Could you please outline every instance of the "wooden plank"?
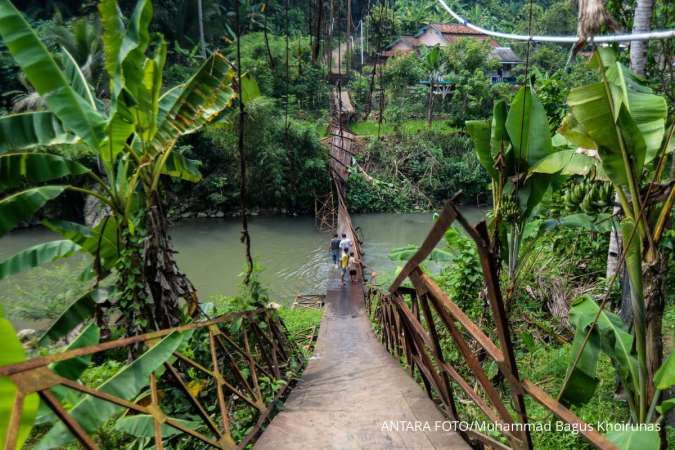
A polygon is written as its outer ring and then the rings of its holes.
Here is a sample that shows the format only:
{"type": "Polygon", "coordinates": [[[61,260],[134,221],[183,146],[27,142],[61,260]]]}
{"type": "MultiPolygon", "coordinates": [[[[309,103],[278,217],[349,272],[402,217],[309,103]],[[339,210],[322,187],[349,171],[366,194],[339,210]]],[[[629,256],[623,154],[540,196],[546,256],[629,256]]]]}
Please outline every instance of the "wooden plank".
{"type": "Polygon", "coordinates": [[[528,379],[521,382],[523,388],[529,395],[563,421],[574,426],[578,427],[580,433],[589,441],[598,448],[605,450],[619,450],[617,446],[611,442],[603,435],[597,431],[590,429],[589,425],[578,417],[571,411],[565,407],[528,379]]]}
{"type": "Polygon", "coordinates": [[[475,339],[498,364],[504,364],[504,357],[502,352],[480,328],[463,312],[461,308],[454,303],[430,278],[419,270],[417,276],[419,281],[435,299],[439,301],[444,309],[465,328],[468,333],[475,339]]]}
{"type": "Polygon", "coordinates": [[[17,391],[13,404],[8,422],[6,436],[4,445],[5,450],[15,450],[16,448],[21,419],[23,413],[24,401],[24,394],[17,391]]]}
{"type": "MultiPolygon", "coordinates": [[[[480,396],[458,372],[450,364],[443,362],[440,366],[462,389],[473,401],[490,420],[496,423],[504,423],[499,416],[480,396]]],[[[518,440],[520,443],[520,440],[510,433],[505,433],[509,438],[518,440]]],[[[509,426],[510,424],[505,425],[509,426]]]]}
{"type": "MultiPolygon", "coordinates": [[[[509,324],[504,305],[499,283],[497,258],[489,251],[489,237],[485,222],[481,222],[475,230],[483,241],[475,240],[483,272],[485,283],[487,287],[487,294],[500,343],[504,356],[506,373],[511,375],[506,377],[511,387],[511,391],[514,407],[521,423],[528,423],[526,408],[522,393],[515,355],[511,339],[509,324]]],[[[533,449],[529,428],[522,431],[527,449],[533,449]]]]}
{"type": "Polygon", "coordinates": [[[424,329],[421,324],[412,313],[405,303],[400,299],[394,299],[394,301],[404,317],[406,318],[407,322],[414,334],[418,336],[429,349],[434,349],[434,343],[424,329]]]}
{"type": "Polygon", "coordinates": [[[254,317],[265,311],[265,308],[261,308],[252,311],[228,313],[212,319],[157,331],[80,348],[47,356],[34,358],[20,363],[0,367],[0,376],[6,376],[45,366],[55,362],[71,359],[77,357],[84,356],[112,349],[124,347],[143,342],[151,341],[168,335],[174,332],[179,332],[197,329],[234,320],[245,317],[254,317]]]}
{"type": "MultiPolygon", "coordinates": [[[[480,363],[473,353],[450,317],[447,312],[433,294],[428,293],[426,297],[430,299],[439,315],[449,331],[453,339],[469,368],[481,385],[495,408],[501,417],[502,421],[509,424],[513,424],[513,419],[501,400],[499,393],[488,378],[480,363]]],[[[416,286],[423,284],[420,279],[420,272],[416,271],[411,274],[411,279],[416,286]]],[[[430,318],[426,321],[433,323],[433,319],[430,318]]],[[[428,310],[429,305],[423,302],[428,310]]],[[[431,317],[430,310],[427,316],[431,317]]]]}
{"type": "Polygon", "coordinates": [[[50,408],[55,414],[64,424],[68,429],[79,441],[84,447],[90,450],[98,450],[98,447],[94,441],[73,417],[69,415],[67,411],[62,406],[54,395],[48,390],[39,391],[40,396],[44,402],[45,401],[50,408]]]}
{"type": "MultiPolygon", "coordinates": [[[[431,310],[428,303],[427,296],[420,295],[418,296],[430,333],[434,343],[433,351],[439,363],[444,363],[445,359],[443,353],[440,343],[440,339],[431,310]]],[[[442,372],[443,382],[448,395],[450,415],[454,420],[458,420],[458,415],[456,405],[454,399],[454,395],[452,387],[450,384],[447,373],[442,372]]]]}
{"type": "Polygon", "coordinates": [[[477,440],[487,444],[488,448],[500,450],[512,450],[512,448],[507,446],[493,438],[482,433],[472,430],[468,430],[467,434],[477,440]]]}
{"type": "Polygon", "coordinates": [[[191,394],[188,387],[185,383],[181,376],[173,366],[169,362],[165,362],[164,365],[169,371],[175,379],[192,404],[197,410],[198,413],[204,422],[211,430],[215,434],[220,438],[222,438],[221,432],[211,418],[206,410],[196,397],[191,394]]]}
{"type": "Polygon", "coordinates": [[[440,215],[434,224],[431,230],[418,250],[408,261],[404,267],[395,279],[389,288],[389,293],[394,293],[401,285],[411,272],[417,268],[429,255],[433,250],[439,241],[443,238],[444,234],[451,225],[456,216],[452,200],[446,201],[446,203],[440,215]]]}
{"type": "Polygon", "coordinates": [[[154,414],[154,410],[157,410],[159,413],[159,397],[157,389],[157,381],[156,376],[153,371],[150,376],[151,403],[153,412],[152,416],[153,420],[154,438],[155,448],[158,450],[164,450],[161,428],[161,423],[160,418],[154,414]]]}

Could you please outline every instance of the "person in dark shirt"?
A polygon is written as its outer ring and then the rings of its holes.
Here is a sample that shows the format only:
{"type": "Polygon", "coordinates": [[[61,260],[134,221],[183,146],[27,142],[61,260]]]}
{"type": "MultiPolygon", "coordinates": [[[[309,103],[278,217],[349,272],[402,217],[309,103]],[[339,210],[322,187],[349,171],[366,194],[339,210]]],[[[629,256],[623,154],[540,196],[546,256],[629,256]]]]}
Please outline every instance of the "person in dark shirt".
{"type": "Polygon", "coordinates": [[[335,268],[338,268],[340,245],[340,239],[338,238],[338,234],[335,234],[333,238],[330,242],[330,251],[335,268]]]}

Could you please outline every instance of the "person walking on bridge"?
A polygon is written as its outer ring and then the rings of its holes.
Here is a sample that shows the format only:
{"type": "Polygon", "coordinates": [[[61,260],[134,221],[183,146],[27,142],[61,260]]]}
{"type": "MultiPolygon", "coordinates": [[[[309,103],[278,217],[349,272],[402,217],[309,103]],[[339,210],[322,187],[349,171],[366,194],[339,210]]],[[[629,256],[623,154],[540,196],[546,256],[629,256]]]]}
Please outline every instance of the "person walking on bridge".
{"type": "Polygon", "coordinates": [[[348,272],[349,265],[350,259],[348,249],[345,248],[341,253],[340,260],[340,275],[341,287],[345,287],[345,279],[348,272]]]}
{"type": "Polygon", "coordinates": [[[342,233],[342,238],[339,244],[340,249],[341,253],[346,251],[348,253],[352,251],[353,244],[351,240],[347,237],[346,233],[342,233]]]}
{"type": "Polygon", "coordinates": [[[341,240],[339,238],[336,232],[330,242],[330,251],[332,259],[333,264],[336,269],[339,267],[338,262],[339,264],[340,252],[340,244],[341,240]]]}
{"type": "Polygon", "coordinates": [[[362,263],[360,259],[356,257],[354,252],[350,252],[350,254],[348,264],[349,273],[350,277],[350,281],[352,284],[356,281],[357,277],[358,266],[362,263]]]}

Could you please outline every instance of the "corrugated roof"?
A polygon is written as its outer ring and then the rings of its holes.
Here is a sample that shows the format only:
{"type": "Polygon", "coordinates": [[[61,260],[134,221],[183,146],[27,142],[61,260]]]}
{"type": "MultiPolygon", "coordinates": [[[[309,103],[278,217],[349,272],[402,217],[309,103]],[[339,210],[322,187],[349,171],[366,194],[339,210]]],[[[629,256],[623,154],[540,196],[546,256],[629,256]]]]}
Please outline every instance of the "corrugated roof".
{"type": "Polygon", "coordinates": [[[410,47],[413,48],[419,45],[417,38],[413,36],[404,35],[399,37],[396,41],[386,47],[386,49],[391,49],[395,46],[399,44],[402,44],[410,47]]]}
{"type": "Polygon", "coordinates": [[[496,47],[491,51],[491,55],[499,60],[500,62],[505,63],[509,62],[516,63],[521,62],[520,58],[516,55],[510,47],[496,47]]]}

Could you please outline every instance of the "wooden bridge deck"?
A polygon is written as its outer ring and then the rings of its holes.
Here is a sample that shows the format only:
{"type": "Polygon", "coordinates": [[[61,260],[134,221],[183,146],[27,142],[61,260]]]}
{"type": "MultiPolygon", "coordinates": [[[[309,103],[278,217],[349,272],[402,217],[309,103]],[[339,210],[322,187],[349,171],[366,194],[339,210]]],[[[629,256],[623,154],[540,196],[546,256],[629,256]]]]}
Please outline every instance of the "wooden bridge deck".
{"type": "MultiPolygon", "coordinates": [[[[337,268],[330,275],[325,304],[326,308],[320,327],[315,353],[304,372],[301,380],[289,396],[282,411],[271,422],[254,447],[262,450],[331,449],[470,449],[459,434],[442,430],[443,416],[422,389],[387,351],[374,334],[364,306],[362,275],[359,269],[356,283],[341,288],[337,268]],[[432,429],[428,430],[422,424],[427,424],[432,429]]],[[[334,123],[330,130],[330,166],[338,197],[337,232],[346,234],[353,241],[355,254],[360,259],[362,254],[346,203],[348,169],[352,161],[354,136],[342,128],[344,104],[342,110],[333,107],[334,123]]],[[[338,105],[338,90],[333,93],[334,104],[338,105]]]]}
{"type": "Polygon", "coordinates": [[[325,313],[322,320],[315,354],[309,363],[300,382],[291,393],[282,411],[272,421],[254,447],[261,450],[332,449],[470,449],[458,434],[435,429],[436,423],[444,420],[434,403],[386,350],[374,335],[363,305],[363,290],[360,283],[340,289],[336,274],[332,278],[327,292],[325,313]],[[405,430],[402,425],[421,423],[429,423],[432,431],[419,431],[405,430]],[[401,428],[394,430],[397,423],[401,428]]]}

